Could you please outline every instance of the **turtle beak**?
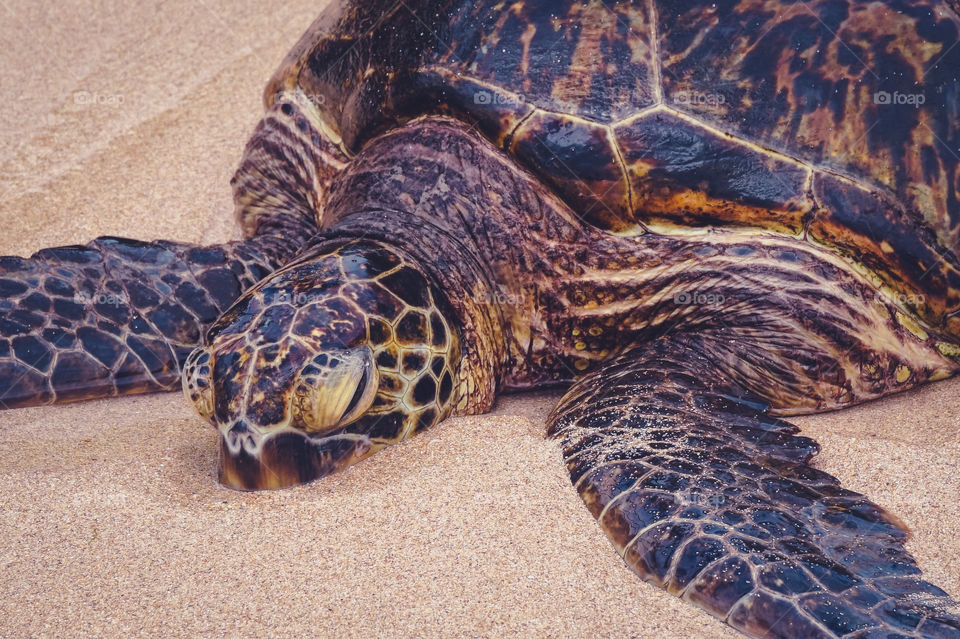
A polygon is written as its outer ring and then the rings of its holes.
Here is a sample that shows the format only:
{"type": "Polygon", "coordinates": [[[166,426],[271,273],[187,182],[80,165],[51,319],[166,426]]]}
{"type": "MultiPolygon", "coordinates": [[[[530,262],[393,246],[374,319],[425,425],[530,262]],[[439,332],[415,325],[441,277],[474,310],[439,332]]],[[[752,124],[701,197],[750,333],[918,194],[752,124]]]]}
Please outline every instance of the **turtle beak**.
{"type": "Polygon", "coordinates": [[[328,475],[367,456],[371,452],[368,438],[356,436],[327,437],[316,439],[294,432],[285,432],[263,436],[258,434],[241,421],[220,437],[219,468],[219,482],[227,488],[246,491],[277,489],[299,485],[328,475]]]}
{"type": "Polygon", "coordinates": [[[298,375],[291,400],[292,428],[262,429],[240,418],[226,430],[220,430],[219,481],[225,486],[239,490],[258,490],[282,488],[302,484],[328,475],[367,456],[371,447],[370,439],[361,434],[344,432],[344,428],[364,415],[375,401],[379,380],[371,349],[362,348],[320,353],[307,363],[298,375]]]}

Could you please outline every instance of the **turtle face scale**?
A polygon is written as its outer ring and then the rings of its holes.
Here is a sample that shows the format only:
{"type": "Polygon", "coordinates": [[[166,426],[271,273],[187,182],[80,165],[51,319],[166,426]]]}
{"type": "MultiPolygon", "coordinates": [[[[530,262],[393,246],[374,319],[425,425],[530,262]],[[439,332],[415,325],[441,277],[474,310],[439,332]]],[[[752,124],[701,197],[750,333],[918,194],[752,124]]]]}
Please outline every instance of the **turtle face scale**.
{"type": "Polygon", "coordinates": [[[453,404],[454,374],[460,342],[436,304],[432,288],[422,273],[393,250],[367,244],[353,244],[299,259],[249,291],[208,331],[205,342],[190,355],[185,366],[184,391],[201,415],[216,427],[220,435],[220,482],[229,487],[248,490],[291,486],[327,475],[447,417],[453,404]]]}

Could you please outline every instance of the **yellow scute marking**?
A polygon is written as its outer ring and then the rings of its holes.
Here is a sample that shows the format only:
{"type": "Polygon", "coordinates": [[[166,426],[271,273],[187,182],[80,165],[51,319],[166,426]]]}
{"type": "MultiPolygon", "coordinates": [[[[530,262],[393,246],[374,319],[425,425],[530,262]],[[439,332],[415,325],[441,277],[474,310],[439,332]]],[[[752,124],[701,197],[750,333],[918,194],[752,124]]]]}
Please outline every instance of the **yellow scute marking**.
{"type": "Polygon", "coordinates": [[[939,369],[930,374],[929,381],[932,382],[939,381],[950,377],[954,374],[951,370],[943,369],[939,369]]]}
{"type": "Polygon", "coordinates": [[[895,373],[896,379],[898,383],[904,383],[910,378],[911,374],[911,370],[906,366],[901,365],[897,368],[895,373]]]}
{"type": "Polygon", "coordinates": [[[960,346],[947,342],[937,342],[936,345],[937,350],[942,354],[949,357],[955,357],[960,356],[960,346]]]}
{"type": "Polygon", "coordinates": [[[910,317],[898,311],[896,314],[897,319],[901,325],[914,335],[919,339],[925,341],[927,340],[929,336],[925,330],[921,327],[910,317]]]}

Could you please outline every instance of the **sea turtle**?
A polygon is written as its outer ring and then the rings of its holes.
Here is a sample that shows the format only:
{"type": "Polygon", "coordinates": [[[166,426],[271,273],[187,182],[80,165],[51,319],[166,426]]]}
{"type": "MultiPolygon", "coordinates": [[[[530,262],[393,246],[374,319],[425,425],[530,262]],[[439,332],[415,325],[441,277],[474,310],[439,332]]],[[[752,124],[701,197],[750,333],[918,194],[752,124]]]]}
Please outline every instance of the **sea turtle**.
{"type": "Polygon", "coordinates": [[[106,238],[0,260],[0,396],[6,408],[178,387],[220,432],[220,482],[237,489],[279,488],[318,479],[454,415],[485,412],[499,392],[572,384],[548,420],[576,488],[632,570],[755,637],[959,637],[960,611],[945,592],[920,578],[900,520],[809,464],[818,446],[779,417],[840,408],[952,375],[960,369],[960,22],[954,0],[842,0],[636,1],[632,2],[372,0],[335,4],[324,12],[295,46],[265,90],[266,113],[249,142],[232,185],[244,241],[212,246],[106,238]]]}

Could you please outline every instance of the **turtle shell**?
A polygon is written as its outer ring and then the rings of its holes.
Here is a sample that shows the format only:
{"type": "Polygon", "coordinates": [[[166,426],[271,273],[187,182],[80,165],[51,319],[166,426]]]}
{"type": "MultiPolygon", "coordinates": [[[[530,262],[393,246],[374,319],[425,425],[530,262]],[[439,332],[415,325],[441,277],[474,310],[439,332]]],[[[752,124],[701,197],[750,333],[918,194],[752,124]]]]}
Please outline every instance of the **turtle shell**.
{"type": "Polygon", "coordinates": [[[355,153],[374,137],[413,118],[434,114],[453,116],[476,128],[566,201],[574,213],[597,227],[623,234],[661,233],[695,235],[725,229],[789,234],[831,248],[931,327],[960,336],[960,22],[955,0],[810,0],[803,2],[756,0],[599,2],[541,1],[374,0],[333,6],[312,25],[271,80],[265,95],[270,104],[279,91],[300,88],[313,102],[348,154],[355,153]]]}

